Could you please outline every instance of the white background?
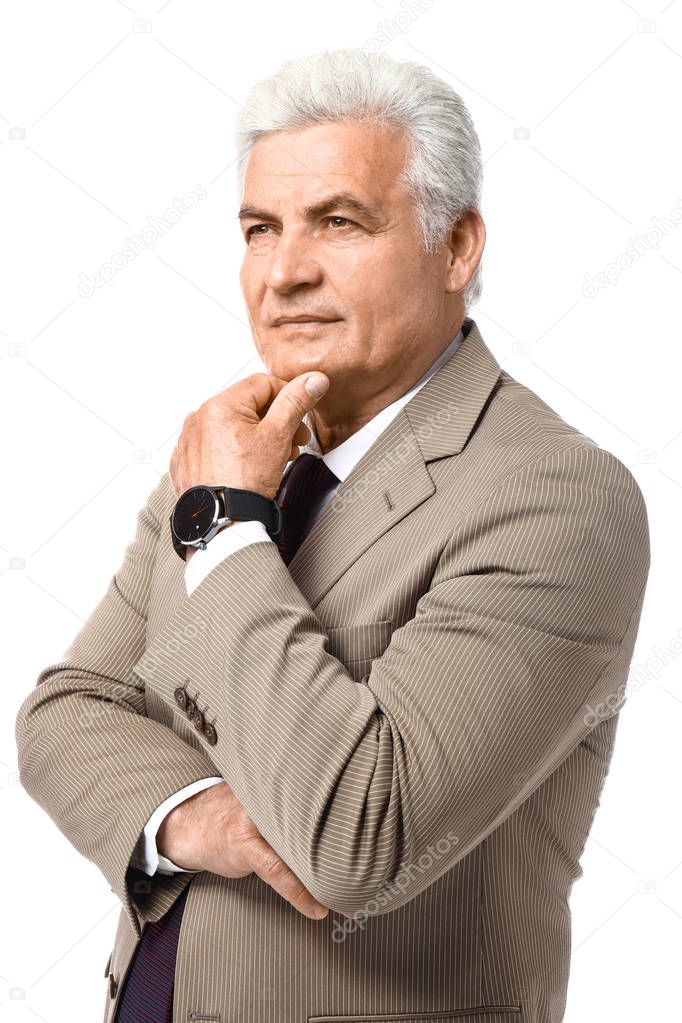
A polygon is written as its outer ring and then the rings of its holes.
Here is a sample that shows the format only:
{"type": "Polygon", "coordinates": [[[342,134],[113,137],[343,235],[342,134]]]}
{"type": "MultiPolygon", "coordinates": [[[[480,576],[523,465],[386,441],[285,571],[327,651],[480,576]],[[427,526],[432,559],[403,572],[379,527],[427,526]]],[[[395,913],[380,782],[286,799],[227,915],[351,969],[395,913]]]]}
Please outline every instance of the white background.
{"type": "Polygon", "coordinates": [[[251,83],[275,70],[283,59],[337,46],[369,47],[425,63],[461,93],[477,125],[485,158],[483,296],[472,314],[503,368],[530,387],[572,424],[618,456],[634,473],[647,499],[652,541],[652,570],[614,756],[573,895],[573,950],[566,1023],[677,1019],[682,936],[680,609],[682,458],[680,289],[682,282],[682,192],[679,105],[682,83],[682,0],[601,0],[433,3],[425,10],[388,0],[346,0],[336,8],[316,1],[283,4],[124,0],[3,3],[0,31],[0,405],[3,414],[0,562],[5,694],[0,745],[3,903],[0,955],[0,1020],[99,1021],[106,997],[103,973],[120,907],[100,871],[75,851],[18,783],[14,723],[17,709],[43,667],[57,660],[101,596],[133,535],[137,512],[167,465],[185,414],[236,379],[263,368],[253,347],[237,278],[243,245],[238,226],[232,124],[251,83]],[[127,236],[141,230],[199,184],[208,196],[90,298],[77,287],[121,251],[127,236]],[[610,266],[613,282],[591,292],[585,282],[610,266]],[[636,234],[649,245],[636,260],[626,253],[636,234]]]}

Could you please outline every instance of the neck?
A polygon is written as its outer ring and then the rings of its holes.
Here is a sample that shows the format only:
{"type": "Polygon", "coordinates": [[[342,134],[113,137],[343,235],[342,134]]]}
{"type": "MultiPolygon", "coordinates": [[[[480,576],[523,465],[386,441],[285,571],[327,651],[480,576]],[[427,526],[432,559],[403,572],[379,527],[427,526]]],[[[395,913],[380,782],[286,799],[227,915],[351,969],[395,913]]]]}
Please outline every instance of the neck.
{"type": "Polygon", "coordinates": [[[337,447],[365,425],[381,411],[408,391],[424,376],[451,343],[461,328],[461,324],[448,332],[447,339],[436,352],[425,352],[421,360],[412,357],[400,379],[393,381],[379,392],[365,397],[361,395],[362,383],[367,383],[367,374],[363,374],[356,387],[348,377],[342,380],[331,378],[329,390],[308,415],[313,425],[320,449],[323,454],[337,447]],[[349,393],[359,397],[360,405],[351,408],[345,398],[349,393]]]}
{"type": "Polygon", "coordinates": [[[309,417],[312,421],[317,439],[321,450],[323,454],[337,447],[371,420],[390,401],[378,407],[375,411],[366,411],[355,416],[348,414],[348,408],[344,410],[343,421],[334,418],[333,412],[330,418],[325,417],[325,409],[320,409],[321,402],[309,413],[309,417]]]}

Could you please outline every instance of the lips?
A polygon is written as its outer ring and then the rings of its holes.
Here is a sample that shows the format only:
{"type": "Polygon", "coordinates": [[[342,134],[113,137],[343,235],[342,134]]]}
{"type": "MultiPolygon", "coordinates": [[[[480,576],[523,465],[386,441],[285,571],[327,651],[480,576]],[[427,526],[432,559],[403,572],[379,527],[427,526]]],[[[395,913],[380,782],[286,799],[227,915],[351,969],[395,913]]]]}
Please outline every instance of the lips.
{"type": "Polygon", "coordinates": [[[298,323],[321,323],[336,322],[336,318],[329,318],[321,316],[306,315],[292,317],[280,317],[273,321],[273,326],[277,326],[298,323]]]}

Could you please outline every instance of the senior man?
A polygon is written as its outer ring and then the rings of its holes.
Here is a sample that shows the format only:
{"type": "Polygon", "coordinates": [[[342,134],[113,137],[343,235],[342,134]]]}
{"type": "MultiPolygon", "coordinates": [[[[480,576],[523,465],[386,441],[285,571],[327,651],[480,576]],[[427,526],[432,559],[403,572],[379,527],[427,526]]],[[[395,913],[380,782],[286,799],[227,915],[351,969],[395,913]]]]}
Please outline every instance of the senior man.
{"type": "Polygon", "coordinates": [[[480,212],[481,158],[476,133],[460,97],[424,67],[343,49],[291,62],[252,89],[239,119],[240,224],[246,246],[240,279],[255,345],[266,368],[211,397],[186,418],[169,466],[139,513],[136,532],[102,599],[59,662],[45,668],[18,712],[21,782],[79,851],[98,865],[123,904],[110,960],[105,1020],[309,1023],[456,1020],[460,1023],[559,1023],[564,1014],[570,955],[569,895],[608,768],[649,570],[648,522],[642,494],[627,468],[500,367],[467,310],[478,297],[485,231],[480,212]]]}

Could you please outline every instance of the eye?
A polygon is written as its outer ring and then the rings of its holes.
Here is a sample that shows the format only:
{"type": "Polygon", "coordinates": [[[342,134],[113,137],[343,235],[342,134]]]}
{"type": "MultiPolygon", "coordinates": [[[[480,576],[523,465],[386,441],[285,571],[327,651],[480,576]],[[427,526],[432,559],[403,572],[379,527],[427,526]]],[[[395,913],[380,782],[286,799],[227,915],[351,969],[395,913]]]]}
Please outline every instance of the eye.
{"type": "Polygon", "coordinates": [[[249,239],[254,231],[259,228],[265,227],[266,228],[270,225],[264,224],[257,224],[247,229],[246,234],[246,238],[249,239]]]}
{"type": "Polygon", "coordinates": [[[353,224],[354,222],[342,216],[338,215],[335,215],[325,218],[328,222],[334,221],[343,221],[343,226],[353,224]]]}
{"type": "MultiPolygon", "coordinates": [[[[350,226],[357,226],[354,221],[340,215],[331,215],[322,219],[331,225],[335,221],[334,228],[336,230],[350,226]]],[[[270,225],[264,223],[261,223],[250,226],[246,231],[245,236],[248,241],[253,235],[261,236],[265,236],[266,232],[270,225]],[[261,230],[264,227],[265,231],[261,230]]]]}

